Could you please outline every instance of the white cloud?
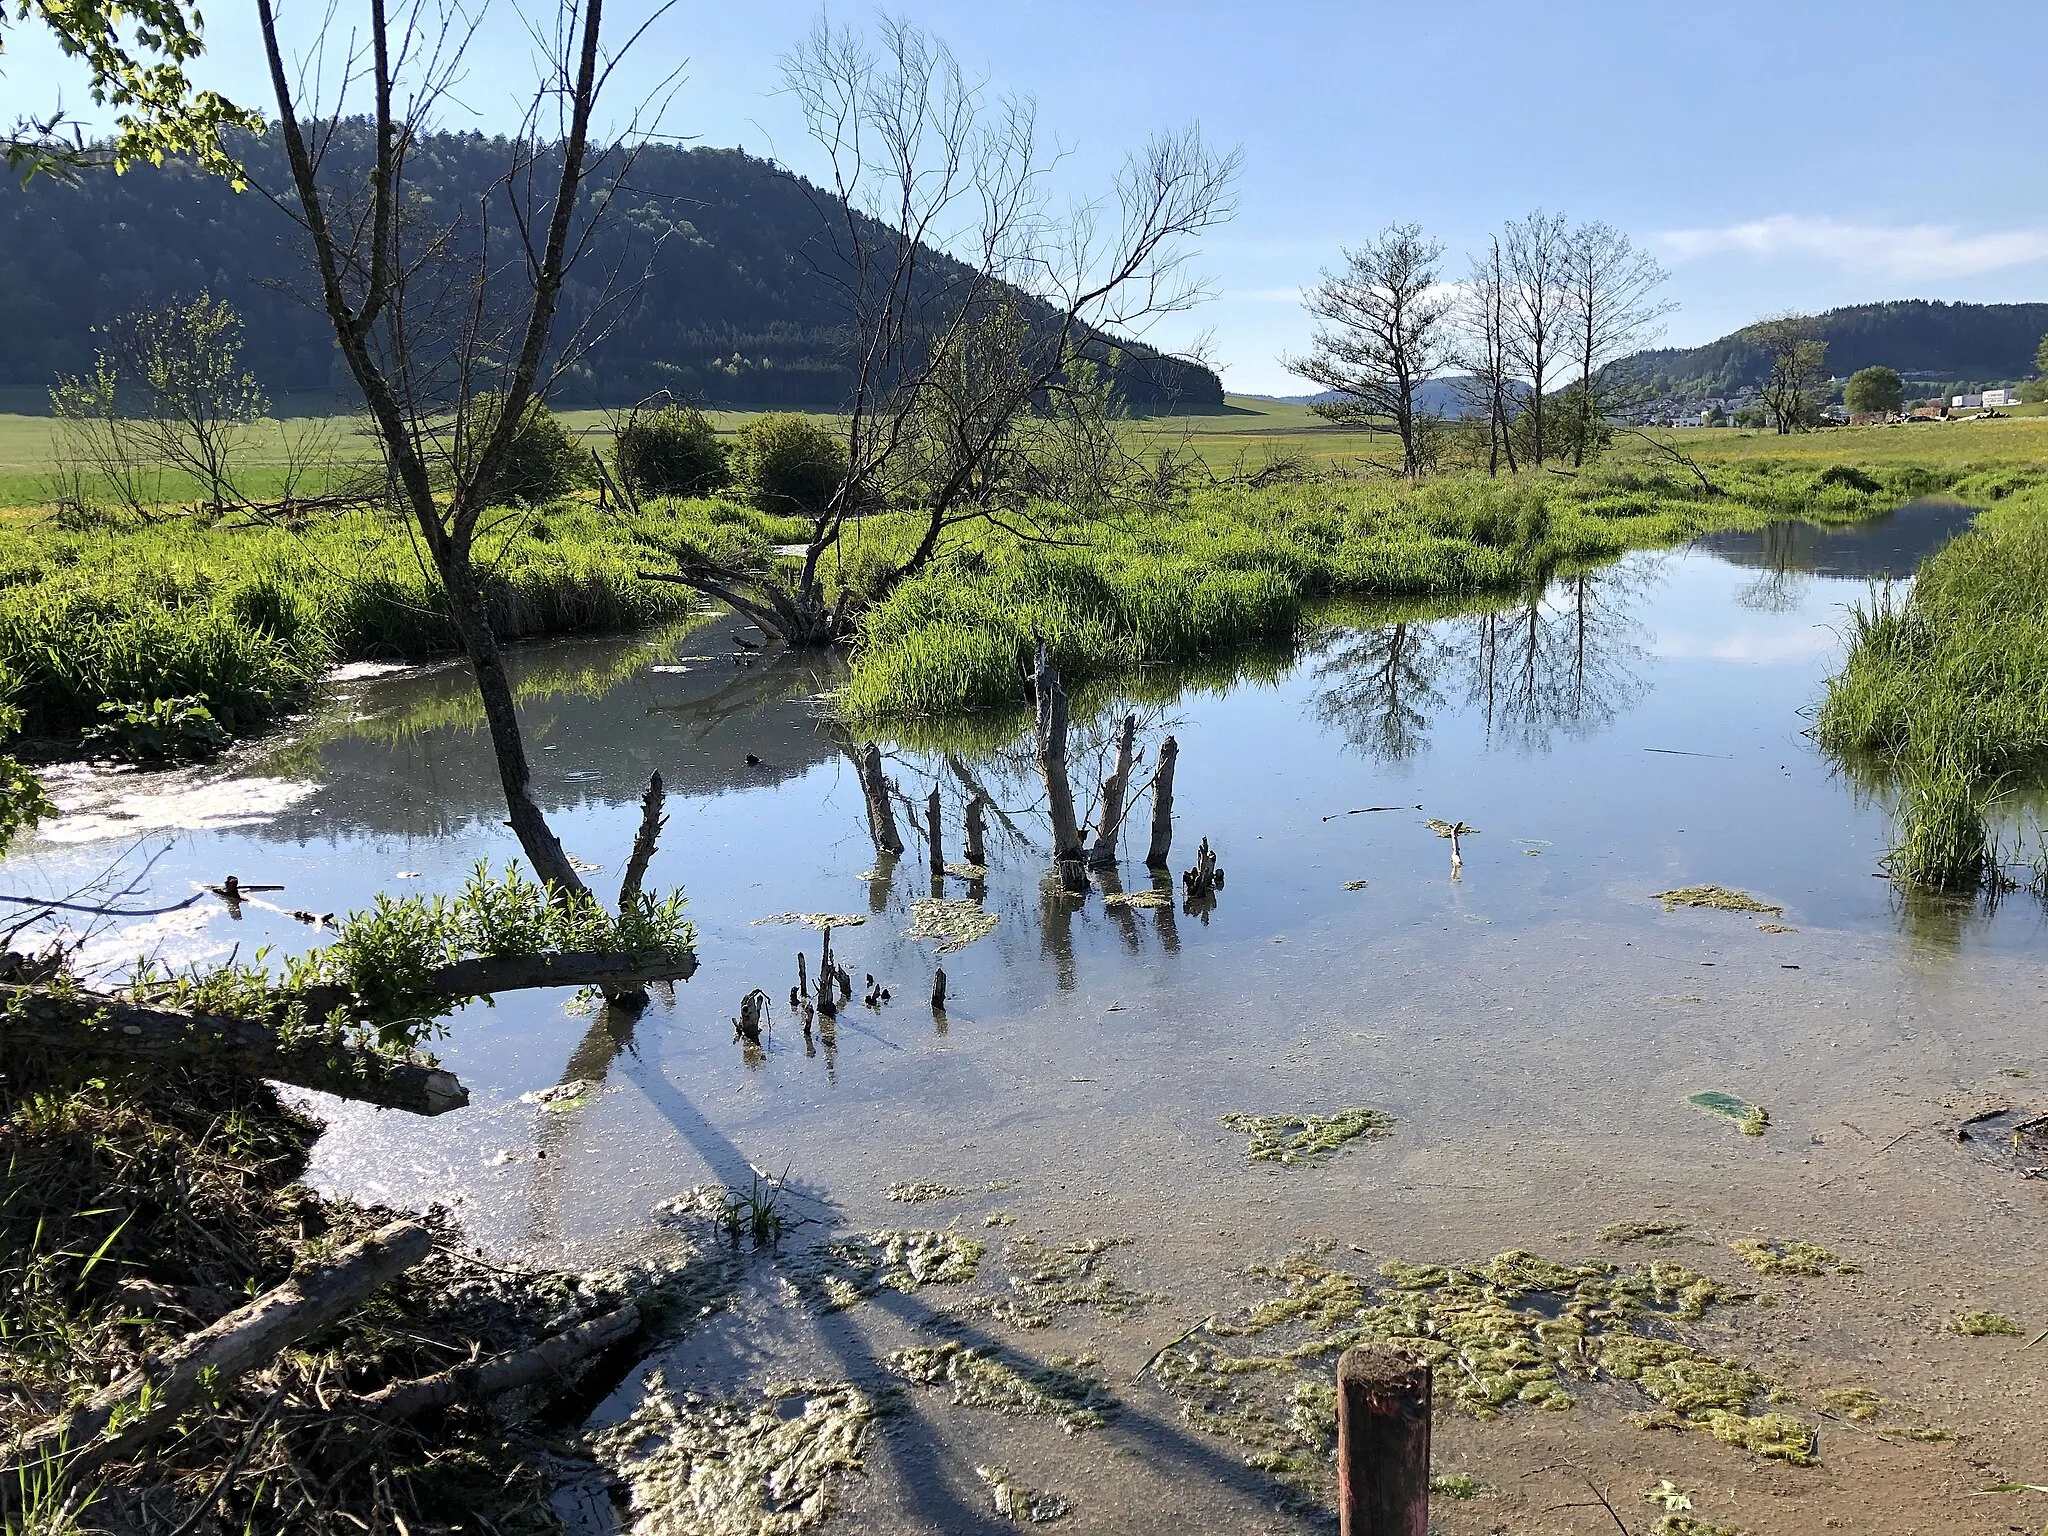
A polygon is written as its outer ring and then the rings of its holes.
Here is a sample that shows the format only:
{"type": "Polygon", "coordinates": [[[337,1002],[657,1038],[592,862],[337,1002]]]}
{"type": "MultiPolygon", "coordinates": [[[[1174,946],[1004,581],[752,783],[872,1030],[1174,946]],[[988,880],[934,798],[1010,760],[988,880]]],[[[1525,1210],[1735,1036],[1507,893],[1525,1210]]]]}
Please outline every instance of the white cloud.
{"type": "Polygon", "coordinates": [[[1828,262],[1843,268],[1905,280],[1951,279],[2004,269],[2048,258],[2048,228],[2017,229],[1969,235],[1954,225],[1921,224],[1902,226],[1859,225],[1826,218],[1779,215],[1717,228],[1666,231],[1655,238],[1673,261],[1691,261],[1732,254],[1763,258],[1807,258],[1828,262]]]}

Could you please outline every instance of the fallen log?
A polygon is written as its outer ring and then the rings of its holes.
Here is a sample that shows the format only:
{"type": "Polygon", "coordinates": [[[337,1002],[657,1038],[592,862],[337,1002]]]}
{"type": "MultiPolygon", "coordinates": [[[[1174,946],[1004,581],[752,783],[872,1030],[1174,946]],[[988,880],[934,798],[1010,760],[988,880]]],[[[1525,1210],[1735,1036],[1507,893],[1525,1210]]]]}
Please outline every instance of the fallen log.
{"type": "Polygon", "coordinates": [[[241,1073],[423,1115],[435,1115],[466,1106],[469,1094],[452,1073],[344,1043],[321,1030],[291,1041],[268,1023],[149,1008],[90,993],[63,994],[30,987],[0,986],[0,1046],[37,1045],[88,1058],[102,1056],[168,1064],[218,1064],[241,1073]]]}
{"type": "Polygon", "coordinates": [[[206,1393],[217,1393],[249,1371],[271,1362],[283,1349],[333,1323],[380,1286],[425,1259],[433,1247],[430,1231],[417,1223],[401,1219],[338,1251],[330,1259],[294,1273],[283,1285],[158,1354],[67,1413],[30,1431],[0,1469],[0,1490],[22,1487],[45,1466],[61,1466],[64,1482],[73,1483],[168,1428],[206,1393]]]}
{"type": "Polygon", "coordinates": [[[482,1402],[551,1378],[560,1378],[581,1361],[629,1338],[640,1326],[641,1317],[635,1305],[627,1304],[556,1335],[535,1346],[488,1361],[466,1363],[420,1379],[393,1383],[369,1395],[343,1398],[336,1406],[388,1423],[401,1422],[431,1410],[461,1402],[482,1402]]]}
{"type": "MultiPolygon", "coordinates": [[[[606,990],[633,988],[650,982],[688,979],[698,966],[693,952],[673,959],[656,950],[637,953],[577,952],[537,955],[485,956],[458,961],[426,972],[421,989],[423,994],[452,1000],[534,988],[591,986],[606,990]]],[[[324,1019],[337,1009],[354,1013],[356,999],[348,989],[334,984],[304,988],[290,999],[304,1002],[308,1019],[324,1019]]]]}

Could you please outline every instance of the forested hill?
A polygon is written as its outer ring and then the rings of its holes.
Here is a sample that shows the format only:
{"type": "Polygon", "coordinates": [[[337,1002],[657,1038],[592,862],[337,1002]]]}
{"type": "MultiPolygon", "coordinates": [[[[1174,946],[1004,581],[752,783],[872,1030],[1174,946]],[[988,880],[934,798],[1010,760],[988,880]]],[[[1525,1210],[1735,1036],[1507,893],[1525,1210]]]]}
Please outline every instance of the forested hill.
{"type": "MultiPolygon", "coordinates": [[[[2048,303],[1978,304],[1909,300],[1839,308],[1813,318],[1817,335],[1828,343],[1826,367],[1842,378],[1866,366],[1885,365],[1909,376],[1946,382],[1998,383],[2033,376],[2036,347],[2048,330],[2048,303]]],[[[1740,331],[1698,348],[1648,350],[1626,360],[1626,371],[1659,394],[1700,397],[1726,395],[1762,381],[1769,369],[1766,354],[1740,331]]]]}
{"type": "MultiPolygon", "coordinates": [[[[664,388],[714,404],[831,406],[846,399],[850,383],[844,294],[819,275],[822,220],[830,198],[743,150],[658,147],[643,150],[563,297],[559,335],[600,304],[610,275],[652,273],[560,399],[565,403],[624,402],[664,388]]],[[[39,389],[92,363],[94,325],[204,289],[235,304],[247,322],[246,362],[272,392],[340,389],[348,381],[321,311],[308,302],[307,267],[296,229],[258,190],[235,193],[226,181],[174,162],[63,186],[44,180],[0,190],[0,386],[39,389]]],[[[477,206],[507,164],[507,144],[478,135],[440,134],[420,140],[409,159],[413,193],[440,206],[477,206]]],[[[1093,349],[1116,362],[1115,386],[1131,404],[1221,404],[1223,387],[1214,372],[1133,346],[1093,349]]],[[[289,186],[275,132],[236,146],[259,186],[289,186]]],[[[360,150],[368,132],[347,123],[335,153],[360,150]]],[[[498,240],[513,238],[500,208],[498,240]]]]}

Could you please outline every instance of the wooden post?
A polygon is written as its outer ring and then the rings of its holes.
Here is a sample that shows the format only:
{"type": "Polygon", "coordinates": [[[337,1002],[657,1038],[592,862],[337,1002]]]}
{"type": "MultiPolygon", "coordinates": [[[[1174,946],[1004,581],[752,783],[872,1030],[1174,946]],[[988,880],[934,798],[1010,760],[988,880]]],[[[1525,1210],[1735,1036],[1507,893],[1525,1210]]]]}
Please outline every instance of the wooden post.
{"type": "Polygon", "coordinates": [[[1384,1346],[1351,1348],[1341,1356],[1337,1376],[1337,1435],[1338,1499],[1341,1536],[1427,1536],[1432,1384],[1431,1366],[1414,1357],[1384,1346]]]}
{"type": "Polygon", "coordinates": [[[1169,734],[1159,747],[1154,779],[1151,836],[1145,864],[1152,869],[1168,869],[1172,837],[1174,776],[1177,757],[1177,741],[1169,734]]]}

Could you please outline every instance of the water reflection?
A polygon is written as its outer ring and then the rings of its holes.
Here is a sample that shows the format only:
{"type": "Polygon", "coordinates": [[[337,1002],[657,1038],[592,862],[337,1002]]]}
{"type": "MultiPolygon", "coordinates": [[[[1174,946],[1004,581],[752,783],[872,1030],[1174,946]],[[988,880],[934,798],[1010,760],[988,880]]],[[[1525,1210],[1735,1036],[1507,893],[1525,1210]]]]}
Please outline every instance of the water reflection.
{"type": "Polygon", "coordinates": [[[1705,535],[1694,546],[1734,565],[1757,568],[1779,577],[1819,576],[1855,580],[1890,580],[1910,578],[1924,560],[1972,524],[1978,509],[1944,497],[1912,501],[1880,517],[1849,525],[1831,526],[1786,519],[1754,529],[1724,531],[1705,535]]]}

